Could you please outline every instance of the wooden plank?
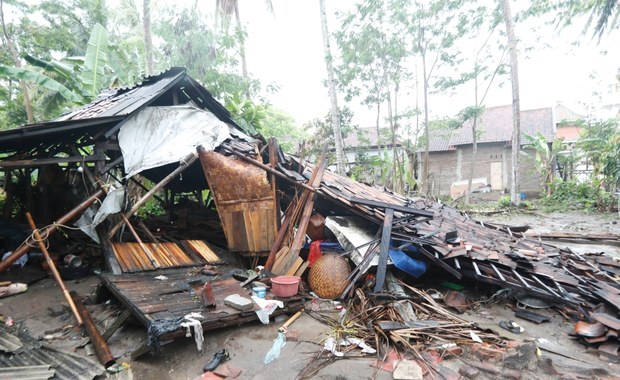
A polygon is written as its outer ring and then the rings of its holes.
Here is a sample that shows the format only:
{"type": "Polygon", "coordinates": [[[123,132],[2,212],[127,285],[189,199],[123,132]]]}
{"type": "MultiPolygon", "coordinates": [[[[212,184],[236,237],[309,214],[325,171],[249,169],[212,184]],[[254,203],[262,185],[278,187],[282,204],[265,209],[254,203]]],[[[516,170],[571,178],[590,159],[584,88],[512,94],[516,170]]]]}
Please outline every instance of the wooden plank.
{"type": "Polygon", "coordinates": [[[37,167],[45,165],[67,163],[95,162],[100,161],[104,161],[108,158],[103,154],[93,154],[95,155],[83,156],[56,157],[46,158],[42,158],[26,160],[8,160],[0,161],[0,167],[5,168],[24,168],[37,167]]]}
{"type": "MultiPolygon", "coordinates": [[[[292,264],[293,265],[304,243],[306,232],[314,206],[316,194],[312,194],[308,192],[304,191],[306,194],[307,200],[304,204],[303,211],[291,246],[290,257],[283,269],[287,273],[292,264]]],[[[310,183],[314,187],[319,187],[327,164],[326,155],[326,150],[324,149],[318,161],[317,166],[313,172],[310,183]]]]}
{"type": "MultiPolygon", "coordinates": [[[[276,175],[272,171],[271,175],[271,179],[272,195],[275,202],[275,208],[273,211],[274,224],[273,225],[274,230],[273,233],[274,237],[277,233],[277,232],[280,227],[280,216],[281,212],[279,199],[278,194],[277,179],[276,175]]],[[[269,160],[270,168],[275,171],[278,159],[276,152],[277,144],[276,139],[273,137],[269,139],[269,160]]]]}
{"type": "Polygon", "coordinates": [[[121,314],[117,316],[113,323],[106,329],[102,335],[103,339],[106,341],[122,326],[131,314],[131,312],[127,309],[125,309],[121,314]]]}
{"type": "Polygon", "coordinates": [[[299,268],[295,273],[294,276],[301,277],[308,267],[310,263],[309,261],[305,261],[299,268]]]}
{"type": "Polygon", "coordinates": [[[286,272],[285,275],[290,276],[294,275],[297,271],[303,264],[304,261],[303,260],[301,257],[297,256],[293,264],[289,268],[286,272]]]}
{"type": "Polygon", "coordinates": [[[388,258],[389,248],[391,237],[392,223],[394,212],[393,208],[387,208],[385,214],[382,233],[382,238],[380,248],[380,254],[377,269],[376,278],[376,282],[374,290],[375,293],[380,293],[383,289],[384,283],[387,270],[387,262],[388,258]]]}

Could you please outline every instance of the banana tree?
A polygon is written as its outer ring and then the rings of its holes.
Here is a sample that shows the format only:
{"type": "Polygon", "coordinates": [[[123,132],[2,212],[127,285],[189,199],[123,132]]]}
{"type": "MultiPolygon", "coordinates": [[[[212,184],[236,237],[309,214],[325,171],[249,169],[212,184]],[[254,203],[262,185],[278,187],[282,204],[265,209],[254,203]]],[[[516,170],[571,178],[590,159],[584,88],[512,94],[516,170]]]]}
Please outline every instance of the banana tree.
{"type": "Polygon", "coordinates": [[[34,84],[39,88],[52,92],[46,96],[61,96],[64,100],[79,105],[87,103],[98,95],[100,90],[110,85],[114,78],[107,64],[108,58],[108,33],[102,25],[96,24],[91,33],[84,57],[65,57],[60,61],[54,60],[46,61],[29,56],[24,58],[32,68],[25,68],[11,67],[0,65],[0,77],[23,80],[34,84]]]}
{"type": "Polygon", "coordinates": [[[546,138],[539,132],[535,135],[523,134],[527,142],[524,147],[527,148],[531,148],[534,150],[533,154],[522,150],[521,153],[534,159],[541,177],[543,187],[547,195],[551,195],[551,185],[553,181],[554,174],[554,170],[558,153],[563,149],[563,139],[555,139],[551,145],[549,145],[546,138]]]}

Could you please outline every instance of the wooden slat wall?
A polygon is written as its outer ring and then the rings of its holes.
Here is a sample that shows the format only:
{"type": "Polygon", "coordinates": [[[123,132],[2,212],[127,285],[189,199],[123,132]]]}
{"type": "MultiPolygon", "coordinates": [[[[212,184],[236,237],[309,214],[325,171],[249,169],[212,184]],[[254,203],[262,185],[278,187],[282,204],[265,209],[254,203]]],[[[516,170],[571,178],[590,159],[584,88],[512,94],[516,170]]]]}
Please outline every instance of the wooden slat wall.
{"type": "Polygon", "coordinates": [[[276,226],[274,215],[276,203],[265,171],[243,161],[214,152],[200,152],[200,159],[217,207],[230,251],[245,252],[268,252],[273,244],[275,238],[276,226]]]}

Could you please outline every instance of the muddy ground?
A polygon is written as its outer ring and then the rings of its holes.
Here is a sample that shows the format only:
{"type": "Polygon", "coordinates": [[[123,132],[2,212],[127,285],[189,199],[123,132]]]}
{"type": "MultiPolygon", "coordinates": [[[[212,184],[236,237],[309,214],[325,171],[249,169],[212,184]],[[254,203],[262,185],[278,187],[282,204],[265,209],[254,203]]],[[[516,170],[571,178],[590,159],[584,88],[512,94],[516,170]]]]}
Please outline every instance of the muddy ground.
{"type": "MultiPolygon", "coordinates": [[[[225,347],[230,354],[229,364],[242,370],[241,379],[293,379],[320,352],[323,340],[330,328],[305,314],[291,326],[299,333],[298,342],[289,342],[284,346],[278,359],[266,366],[262,361],[271,347],[281,321],[263,325],[258,322],[206,333],[203,351],[199,353],[193,338],[182,338],[163,347],[158,355],[147,354],[135,360],[129,355],[146,341],[146,333],[143,326],[129,322],[110,338],[109,344],[113,354],[119,357],[118,362],[130,363],[130,370],[110,378],[176,380],[193,379],[201,373],[201,369],[218,350],[225,347]]],[[[534,358],[520,357],[523,366],[519,371],[524,379],[551,379],[561,377],[560,373],[573,373],[570,378],[612,378],[620,373],[620,366],[586,348],[569,335],[574,324],[552,309],[539,309],[535,311],[550,317],[551,322],[538,325],[522,320],[517,321],[526,329],[522,335],[516,335],[497,327],[500,320],[514,319],[515,301],[509,297],[494,303],[473,303],[472,308],[460,315],[464,319],[476,322],[511,339],[530,341],[541,338],[545,339],[544,345],[561,354],[543,350],[538,352],[540,356],[534,358]],[[540,364],[531,365],[530,360],[534,360],[540,364]]],[[[53,331],[74,323],[66,308],[59,308],[64,302],[60,291],[52,279],[48,278],[31,285],[28,292],[0,300],[0,313],[6,318],[10,317],[35,337],[41,338],[53,331]]],[[[514,225],[528,224],[535,231],[607,232],[620,235],[620,219],[617,214],[562,213],[545,215],[538,213],[514,214],[472,215],[476,219],[514,225]]],[[[312,378],[321,379],[392,379],[392,373],[378,370],[371,366],[376,357],[364,357],[356,350],[320,371],[312,378]]],[[[81,345],[80,336],[73,330],[65,335],[46,342],[86,355],[86,349],[73,347],[81,345]]],[[[113,299],[108,304],[88,305],[89,309],[102,325],[109,324],[111,313],[118,308],[113,299]]],[[[81,294],[94,294],[99,280],[94,276],[83,280],[67,282],[67,287],[81,294]]],[[[466,352],[463,356],[442,361],[441,365],[456,371],[473,356],[466,352]]],[[[620,247],[574,244],[575,248],[596,251],[607,251],[620,257],[620,247]]],[[[465,291],[473,302],[490,296],[489,290],[468,286],[465,291]]],[[[322,307],[337,313],[332,303],[325,302],[322,307]]],[[[503,376],[482,374],[478,378],[497,378],[503,376]]],[[[563,242],[555,243],[560,246],[567,245],[563,242]]]]}

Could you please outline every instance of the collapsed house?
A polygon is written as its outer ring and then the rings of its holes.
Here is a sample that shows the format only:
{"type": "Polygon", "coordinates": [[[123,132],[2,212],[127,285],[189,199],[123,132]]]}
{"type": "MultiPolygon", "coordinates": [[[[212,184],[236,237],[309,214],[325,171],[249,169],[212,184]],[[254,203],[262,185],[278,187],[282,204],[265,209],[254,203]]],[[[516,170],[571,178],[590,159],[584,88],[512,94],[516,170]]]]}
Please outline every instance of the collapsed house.
{"type": "MultiPolygon", "coordinates": [[[[65,256],[100,257],[106,271],[100,275],[103,291],[111,293],[149,332],[149,349],[190,331],[199,343],[203,331],[260,319],[256,306],[246,309],[223,302],[230,295],[247,293],[252,281],[274,275],[303,277],[310,265],[307,236],[325,251],[335,251],[354,266],[337,287],[335,298],[360,297],[356,290],[363,284],[370,295],[406,293],[393,275],[400,274],[406,281],[430,271],[455,280],[467,280],[513,290],[520,298],[536,297],[557,306],[587,323],[601,327],[602,335],[580,335],[591,344],[613,344],[617,356],[620,303],[620,263],[600,253],[584,255],[547,244],[508,227],[484,224],[447,205],[422,198],[408,198],[328,172],[324,155],[314,164],[282,152],[274,139],[266,141],[243,130],[205,88],[181,70],[176,67],[130,88],[107,90],[94,102],[51,121],[0,133],[0,166],[5,170],[5,220],[20,224],[26,210],[31,212],[44,238],[53,239],[55,230],[65,228],[67,234],[79,234],[65,226],[73,224],[81,228],[78,251],[64,252],[50,241],[50,247],[65,256]],[[253,267],[264,264],[264,271],[236,278],[237,270],[231,269],[230,276],[218,276],[218,266],[226,262],[225,252],[253,267]],[[147,217],[149,209],[158,207],[164,211],[147,217]],[[330,234],[333,245],[320,245],[330,234]]],[[[0,263],[0,272],[8,270],[36,244],[36,238],[18,246],[10,238],[6,236],[8,254],[0,263]]],[[[296,293],[293,297],[274,297],[284,303],[273,315],[301,310],[304,296],[296,293]]],[[[410,328],[414,310],[400,309],[400,328],[389,325],[390,331],[410,328]]],[[[320,296],[316,282],[310,285],[320,296]]]]}

